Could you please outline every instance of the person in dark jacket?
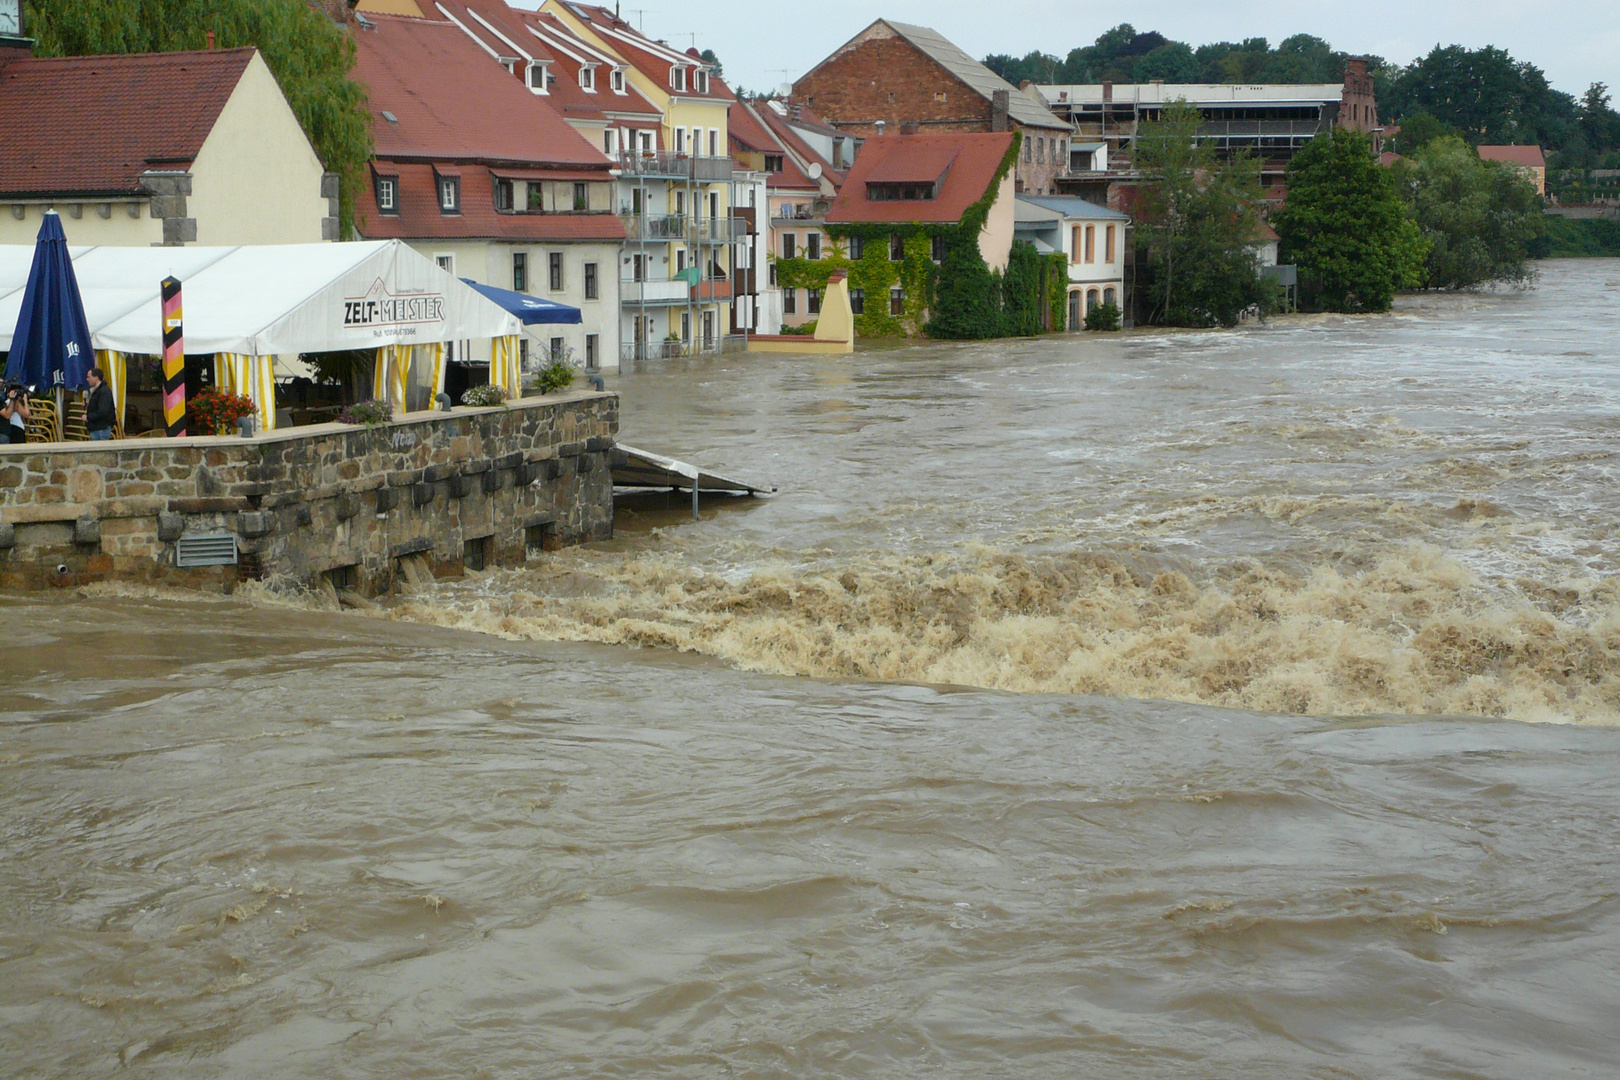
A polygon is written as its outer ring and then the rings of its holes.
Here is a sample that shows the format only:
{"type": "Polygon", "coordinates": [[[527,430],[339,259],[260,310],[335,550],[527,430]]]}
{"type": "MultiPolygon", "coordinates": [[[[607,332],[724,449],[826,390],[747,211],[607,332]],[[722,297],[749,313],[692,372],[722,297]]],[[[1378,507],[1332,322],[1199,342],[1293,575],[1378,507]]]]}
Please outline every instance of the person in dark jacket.
{"type": "Polygon", "coordinates": [[[116,408],[111,390],[105,383],[103,370],[98,367],[91,367],[87,373],[87,381],[91,389],[86,404],[86,427],[91,440],[111,440],[116,420],[116,408]]]}

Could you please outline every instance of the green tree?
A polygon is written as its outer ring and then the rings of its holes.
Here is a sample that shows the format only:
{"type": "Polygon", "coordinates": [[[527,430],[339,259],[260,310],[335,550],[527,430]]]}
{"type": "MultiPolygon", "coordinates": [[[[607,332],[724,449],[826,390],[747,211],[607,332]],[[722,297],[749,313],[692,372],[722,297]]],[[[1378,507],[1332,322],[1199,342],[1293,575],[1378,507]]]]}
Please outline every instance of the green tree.
{"type": "Polygon", "coordinates": [[[1610,97],[1607,85],[1600,82],[1590,84],[1581,101],[1579,113],[1579,123],[1588,144],[1595,151],[1605,151],[1620,147],[1620,116],[1610,105],[1610,97]]]}
{"type": "Polygon", "coordinates": [[[713,75],[718,78],[723,77],[723,65],[714,51],[710,48],[705,48],[700,54],[700,59],[705,63],[711,66],[713,75]]]}
{"type": "Polygon", "coordinates": [[[1134,143],[1134,163],[1147,180],[1139,191],[1135,231],[1138,245],[1144,249],[1149,271],[1150,322],[1186,326],[1233,325],[1249,307],[1268,304],[1268,289],[1260,277],[1255,249],[1264,200],[1257,163],[1247,158],[1219,161],[1210,146],[1199,146],[1196,136],[1202,118],[1197,109],[1181,99],[1166,107],[1158,120],[1141,124],[1134,143]]]}
{"type": "Polygon", "coordinates": [[[1534,277],[1527,261],[1530,244],[1543,232],[1541,202],[1533,185],[1514,170],[1500,163],[1481,161],[1472,147],[1456,135],[1433,139],[1397,173],[1414,218],[1429,245],[1422,285],[1432,289],[1463,289],[1489,283],[1525,283],[1534,277]]]}
{"type": "Polygon", "coordinates": [[[346,236],[351,232],[363,167],[374,151],[364,90],[348,76],[354,62],[354,47],[345,30],[304,0],[28,0],[27,17],[37,56],[63,56],[205,49],[207,31],[214,31],[218,48],[258,47],[325,168],[341,177],[341,220],[346,236]]]}
{"type": "Polygon", "coordinates": [[[1379,90],[1382,115],[1394,121],[1421,109],[1460,132],[1473,144],[1537,144],[1566,150],[1585,149],[1573,96],[1552,90],[1540,68],[1516,60],[1504,50],[1490,45],[1474,51],[1458,45],[1435,47],[1429,54],[1393,75],[1379,90]]]}
{"type": "Polygon", "coordinates": [[[1402,118],[1397,135],[1385,143],[1385,149],[1406,156],[1415,155],[1433,140],[1447,136],[1458,137],[1459,133],[1449,125],[1442,122],[1426,111],[1421,110],[1402,118]]]}
{"type": "Polygon", "coordinates": [[[1327,311],[1387,311],[1397,290],[1420,285],[1427,245],[1400,196],[1394,174],[1374,161],[1367,135],[1336,128],[1313,139],[1293,159],[1287,170],[1288,201],[1272,218],[1280,237],[1283,260],[1298,265],[1318,305],[1327,311]]]}
{"type": "Polygon", "coordinates": [[[1199,78],[1201,70],[1192,50],[1185,44],[1178,42],[1170,42],[1153,50],[1135,61],[1132,70],[1133,82],[1146,83],[1157,79],[1169,83],[1183,84],[1193,82],[1199,78]]]}

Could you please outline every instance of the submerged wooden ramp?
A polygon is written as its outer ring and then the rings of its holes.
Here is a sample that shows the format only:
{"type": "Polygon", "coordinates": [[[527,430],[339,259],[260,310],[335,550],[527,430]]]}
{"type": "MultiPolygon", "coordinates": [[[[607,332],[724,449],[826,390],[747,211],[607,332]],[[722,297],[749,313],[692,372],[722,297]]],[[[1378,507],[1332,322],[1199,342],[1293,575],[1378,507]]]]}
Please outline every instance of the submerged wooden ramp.
{"type": "Polygon", "coordinates": [[[697,517],[699,492],[718,492],[751,496],[773,493],[777,489],[730,478],[701,468],[692,464],[620,443],[611,450],[611,475],[614,488],[689,489],[692,494],[693,516],[697,517]]]}

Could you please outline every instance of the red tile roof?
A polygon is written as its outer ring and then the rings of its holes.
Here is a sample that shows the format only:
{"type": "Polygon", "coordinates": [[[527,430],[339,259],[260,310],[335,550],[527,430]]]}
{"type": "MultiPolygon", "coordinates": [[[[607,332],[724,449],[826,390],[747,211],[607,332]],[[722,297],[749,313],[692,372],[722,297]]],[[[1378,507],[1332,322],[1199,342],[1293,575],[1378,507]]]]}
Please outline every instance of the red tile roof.
{"type": "MultiPolygon", "coordinates": [[[[581,62],[575,56],[595,57],[601,50],[583,41],[566,25],[550,13],[514,10],[513,15],[522,19],[526,26],[533,26],[548,38],[546,47],[557,62],[553,67],[559,75],[557,85],[560,89],[565,80],[573,80],[573,92],[593,99],[597,108],[604,112],[636,114],[637,119],[614,118],[623,126],[661,126],[662,114],[626,77],[623,94],[612,91],[609,76],[611,69],[605,66],[597,68],[597,93],[589,95],[577,84],[581,62]]],[[[536,44],[541,44],[541,39],[530,33],[536,44]]]]}
{"type": "Polygon", "coordinates": [[[953,144],[917,148],[914,152],[905,154],[890,154],[875,166],[866,177],[866,182],[899,183],[940,183],[961,151],[953,144]]]}
{"type": "Polygon", "coordinates": [[[753,103],[738,100],[731,108],[728,117],[728,135],[746,151],[782,157],[783,168],[767,175],[767,191],[780,190],[820,191],[819,183],[810,179],[799,167],[777,136],[764,125],[753,103]]]}
{"type": "Polygon", "coordinates": [[[368,89],[377,157],[390,160],[478,161],[609,168],[606,156],[572,128],[545,97],[533,94],[456,26],[448,22],[376,15],[369,18],[374,27],[354,30],[357,56],[352,76],[368,89]]]}
{"type": "Polygon", "coordinates": [[[1545,168],[1545,160],[1540,145],[1482,145],[1477,147],[1478,156],[1483,160],[1501,162],[1536,168],[1545,168]]]}
{"type": "MultiPolygon", "coordinates": [[[[418,163],[401,163],[379,160],[372,166],[377,174],[399,176],[398,215],[381,215],[370,197],[362,196],[357,230],[367,239],[489,239],[543,241],[620,241],[626,236],[622,221],[611,213],[506,213],[495,211],[491,173],[507,176],[507,171],[472,165],[441,171],[461,176],[460,214],[442,214],[438,201],[434,165],[418,163]]],[[[606,180],[605,174],[597,174],[599,180],[606,180]]]]}
{"type": "Polygon", "coordinates": [[[757,114],[777,139],[802,159],[822,166],[823,174],[829,176],[835,187],[843,183],[845,172],[833,168],[831,163],[804,140],[792,127],[787,118],[777,113],[768,102],[757,99],[755,103],[757,114]]]}
{"type": "Polygon", "coordinates": [[[256,50],[239,49],[59,58],[26,58],[9,61],[0,71],[0,192],[13,195],[122,194],[140,192],[140,174],[148,169],[184,170],[190,167],[256,50]]]}
{"type": "MultiPolygon", "coordinates": [[[[703,60],[692,51],[685,53],[664,43],[654,41],[603,7],[569,1],[567,6],[575,15],[586,21],[618,54],[661,87],[669,88],[671,68],[678,64],[689,67],[701,64],[703,60]]],[[[721,79],[711,76],[708,92],[698,93],[688,79],[687,90],[678,93],[682,98],[709,98],[724,101],[734,97],[721,79]]]]}
{"type": "Polygon", "coordinates": [[[957,223],[967,208],[985,194],[1012,142],[1012,132],[992,133],[950,133],[885,136],[867,139],[826,217],[829,223],[882,222],[957,223]],[[924,156],[933,157],[949,149],[957,152],[943,183],[932,200],[870,201],[866,198],[869,178],[892,167],[890,163],[924,156]]]}

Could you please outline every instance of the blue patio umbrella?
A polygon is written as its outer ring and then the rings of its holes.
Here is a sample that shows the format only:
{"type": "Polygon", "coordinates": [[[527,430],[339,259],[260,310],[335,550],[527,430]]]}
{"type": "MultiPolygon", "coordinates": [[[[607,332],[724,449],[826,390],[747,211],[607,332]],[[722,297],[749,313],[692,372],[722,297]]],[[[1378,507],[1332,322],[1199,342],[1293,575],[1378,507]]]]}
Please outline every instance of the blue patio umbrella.
{"type": "Polygon", "coordinates": [[[37,390],[84,389],[87,385],[85,375],[94,362],[91,336],[59,215],[53,210],[47,210],[37,237],[35,252],[6,366],[5,378],[37,390]]]}
{"type": "Polygon", "coordinates": [[[541,324],[579,324],[582,320],[581,312],[578,308],[515,291],[478,283],[470,279],[462,278],[465,283],[510,313],[516,315],[524,325],[541,324]]]}

